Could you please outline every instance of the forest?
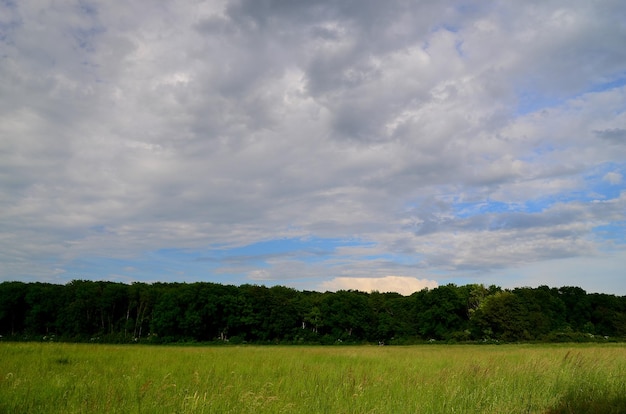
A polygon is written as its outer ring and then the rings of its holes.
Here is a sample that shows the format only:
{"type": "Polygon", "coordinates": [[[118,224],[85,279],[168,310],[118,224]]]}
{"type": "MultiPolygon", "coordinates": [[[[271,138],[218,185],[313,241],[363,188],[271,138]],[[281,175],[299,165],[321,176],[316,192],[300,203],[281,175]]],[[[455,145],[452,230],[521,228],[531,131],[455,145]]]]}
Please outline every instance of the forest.
{"type": "Polygon", "coordinates": [[[184,343],[188,342],[278,344],[329,344],[348,343],[405,344],[425,342],[521,342],[626,341],[626,296],[590,293],[578,287],[551,288],[547,286],[507,289],[476,284],[461,286],[449,284],[403,296],[397,293],[364,292],[349,290],[333,292],[300,291],[282,286],[241,285],[237,286],[203,282],[193,283],[139,283],[127,284],[103,281],[75,280],[64,285],[37,282],[29,283],[13,281],[0,283],[0,340],[100,342],[115,343],[184,343]]]}

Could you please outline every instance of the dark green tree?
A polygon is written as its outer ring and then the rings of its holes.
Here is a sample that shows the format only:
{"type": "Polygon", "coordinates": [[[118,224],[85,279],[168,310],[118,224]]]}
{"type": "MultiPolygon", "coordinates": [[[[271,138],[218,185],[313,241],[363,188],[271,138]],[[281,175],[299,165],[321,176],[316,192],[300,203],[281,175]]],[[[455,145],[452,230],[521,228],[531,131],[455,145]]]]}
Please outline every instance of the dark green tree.
{"type": "Polygon", "coordinates": [[[469,295],[469,291],[465,289],[459,289],[454,283],[449,285],[441,286],[431,290],[425,291],[420,295],[422,303],[418,307],[419,310],[416,319],[419,335],[424,338],[441,339],[449,339],[464,332],[469,326],[468,311],[469,295]]]}
{"type": "Polygon", "coordinates": [[[27,306],[25,298],[28,287],[24,282],[4,282],[0,284],[0,333],[4,335],[9,335],[13,336],[24,331],[24,319],[27,312],[27,306]]]}
{"type": "Polygon", "coordinates": [[[592,311],[586,291],[579,287],[561,287],[558,291],[560,299],[561,299],[565,306],[566,316],[565,320],[571,330],[583,333],[591,320],[591,311],[592,311]]]}
{"type": "Polygon", "coordinates": [[[366,293],[350,290],[341,290],[333,294],[325,294],[321,304],[321,309],[324,332],[334,338],[346,341],[360,341],[366,339],[367,330],[372,319],[369,309],[366,293]]]}
{"type": "Polygon", "coordinates": [[[30,334],[50,335],[59,333],[58,319],[59,310],[64,308],[64,304],[61,300],[63,297],[64,286],[44,283],[34,283],[28,285],[25,300],[27,307],[25,322],[25,331],[30,334]]]}
{"type": "Polygon", "coordinates": [[[479,308],[474,312],[472,320],[473,334],[475,338],[495,339],[507,341],[518,341],[531,339],[531,327],[528,310],[523,302],[520,298],[510,291],[502,291],[488,297],[484,300],[479,308]]]}

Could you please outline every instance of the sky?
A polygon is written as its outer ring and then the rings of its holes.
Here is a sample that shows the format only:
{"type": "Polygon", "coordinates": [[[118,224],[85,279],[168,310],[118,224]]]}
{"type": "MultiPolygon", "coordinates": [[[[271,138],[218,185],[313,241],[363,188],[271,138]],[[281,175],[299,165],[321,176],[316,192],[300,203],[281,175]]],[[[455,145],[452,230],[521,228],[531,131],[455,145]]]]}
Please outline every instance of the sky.
{"type": "Polygon", "coordinates": [[[124,282],[205,282],[289,286],[299,290],[333,291],[340,289],[395,291],[403,294],[443,285],[479,283],[504,287],[578,286],[590,292],[626,295],[626,4],[621,0],[462,1],[364,0],[217,0],[151,1],[0,0],[0,281],[64,283],[76,279],[124,282]]]}

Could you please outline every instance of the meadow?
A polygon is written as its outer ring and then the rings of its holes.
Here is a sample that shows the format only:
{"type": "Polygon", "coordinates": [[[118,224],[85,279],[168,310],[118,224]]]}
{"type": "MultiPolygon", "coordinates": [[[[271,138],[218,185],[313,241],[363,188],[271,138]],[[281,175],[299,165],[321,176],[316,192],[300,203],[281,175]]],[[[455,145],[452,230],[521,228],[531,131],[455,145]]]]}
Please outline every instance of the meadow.
{"type": "Polygon", "coordinates": [[[396,346],[160,346],[45,343],[0,343],[0,413],[370,413],[626,413],[626,344],[541,345],[448,345],[396,346]]]}

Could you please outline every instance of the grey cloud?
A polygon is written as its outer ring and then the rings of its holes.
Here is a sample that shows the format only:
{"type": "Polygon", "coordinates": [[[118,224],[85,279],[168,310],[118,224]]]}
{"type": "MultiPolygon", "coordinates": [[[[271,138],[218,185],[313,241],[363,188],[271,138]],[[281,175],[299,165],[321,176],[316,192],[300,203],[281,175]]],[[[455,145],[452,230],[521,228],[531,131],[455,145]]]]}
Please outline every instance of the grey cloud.
{"type": "MultiPolygon", "coordinates": [[[[578,223],[618,219],[617,202],[548,210],[540,213],[493,213],[456,218],[448,193],[481,199],[498,196],[504,203],[541,195],[557,195],[600,162],[622,162],[616,146],[625,135],[614,115],[624,100],[614,89],[579,95],[624,69],[622,28],[615,24],[624,13],[623,5],[607,2],[592,8],[583,3],[460,5],[454,2],[250,1],[219,3],[90,3],[86,6],[15,3],[2,29],[0,65],[0,216],[3,232],[12,236],[0,245],[20,260],[49,258],[55,265],[96,251],[121,256],[167,246],[201,249],[216,242],[235,247],[282,236],[342,237],[348,233],[378,243],[382,251],[425,257],[419,266],[486,267],[594,250],[584,242],[590,230],[578,223]],[[519,85],[558,96],[556,102],[538,102],[550,111],[519,116],[514,112],[519,85]],[[502,247],[481,255],[489,243],[502,247]],[[95,226],[103,226],[108,232],[90,231],[95,226]],[[405,215],[405,205],[418,206],[405,215]],[[568,105],[559,100],[578,97],[568,105]],[[551,145],[551,153],[537,150],[551,145]]],[[[356,256],[333,268],[337,274],[408,274],[405,266],[381,260],[360,264],[356,256]]],[[[295,257],[267,257],[277,264],[275,275],[307,270],[295,257]]],[[[320,265],[309,273],[323,275],[325,267],[320,265]]]]}
{"type": "Polygon", "coordinates": [[[535,213],[518,212],[484,213],[465,218],[459,218],[444,214],[424,212],[412,230],[416,237],[415,242],[406,244],[425,256],[429,264],[451,269],[463,270],[494,269],[526,264],[547,259],[565,258],[597,254],[602,242],[596,245],[591,231],[597,226],[624,219],[625,199],[623,195],[617,199],[588,203],[576,202],[568,204],[557,204],[543,211],[535,213]]]}
{"type": "MultiPolygon", "coordinates": [[[[384,27],[388,24],[395,21],[405,13],[411,13],[417,8],[403,2],[393,1],[381,6],[376,0],[356,1],[345,1],[339,2],[323,0],[303,1],[270,0],[266,1],[242,0],[231,3],[228,7],[228,13],[232,18],[245,17],[252,19],[260,25],[265,27],[277,21],[298,24],[308,22],[335,20],[346,22],[354,22],[364,28],[377,28],[384,27]]],[[[421,3],[422,9],[422,14],[427,14],[428,10],[438,7],[436,3],[421,3]]]]}
{"type": "MultiPolygon", "coordinates": [[[[617,219],[620,213],[620,206],[624,203],[618,199],[610,202],[599,202],[590,204],[572,203],[570,205],[558,204],[539,212],[523,212],[519,211],[478,213],[465,218],[457,217],[451,213],[450,206],[446,204],[435,210],[420,208],[411,211],[410,216],[413,224],[406,228],[411,230],[416,236],[425,236],[435,233],[444,233],[464,231],[471,232],[488,231],[492,232],[505,231],[524,231],[536,229],[544,229],[548,233],[555,229],[553,235],[564,235],[563,227],[580,223],[591,223],[601,221],[609,221],[617,219]]],[[[569,236],[579,236],[578,230],[573,229],[569,236]]]]}
{"type": "Polygon", "coordinates": [[[518,212],[508,213],[490,214],[490,219],[488,225],[488,230],[499,230],[541,228],[548,228],[565,224],[581,221],[585,218],[583,212],[576,209],[549,209],[542,213],[532,213],[518,212]]]}
{"type": "Polygon", "coordinates": [[[618,145],[622,145],[626,144],[626,129],[618,128],[611,128],[613,129],[598,130],[594,131],[595,135],[599,138],[618,145]]]}

